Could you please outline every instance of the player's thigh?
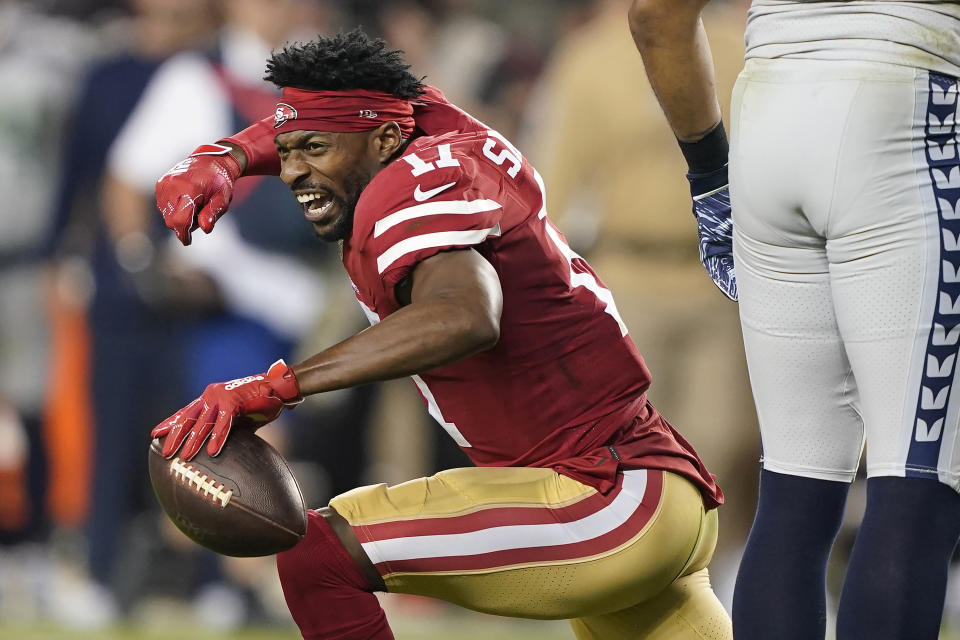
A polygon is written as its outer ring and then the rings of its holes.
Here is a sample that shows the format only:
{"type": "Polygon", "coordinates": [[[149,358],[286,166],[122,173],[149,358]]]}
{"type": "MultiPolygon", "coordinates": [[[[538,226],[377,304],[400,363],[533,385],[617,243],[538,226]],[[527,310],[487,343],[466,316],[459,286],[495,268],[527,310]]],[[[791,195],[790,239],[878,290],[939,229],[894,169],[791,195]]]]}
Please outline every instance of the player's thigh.
{"type": "MultiPolygon", "coordinates": [[[[762,436],[764,469],[825,480],[848,481],[854,477],[862,447],[863,431],[857,408],[857,388],[835,318],[825,238],[814,214],[828,205],[832,176],[823,168],[833,164],[827,138],[836,133],[829,118],[823,132],[812,131],[803,101],[815,93],[806,85],[787,82],[784,73],[775,73],[763,65],[747,64],[734,93],[730,174],[734,227],[734,253],[739,289],[739,307],[748,368],[762,436]]],[[[830,112],[833,104],[819,108],[830,112]]]]}
{"type": "Polygon", "coordinates": [[[619,610],[656,595],[680,575],[706,567],[712,553],[717,535],[715,510],[705,514],[700,493],[687,479],[659,470],[629,470],[620,475],[616,487],[604,494],[549,469],[515,468],[472,468],[450,470],[392,487],[377,485],[360,488],[332,499],[331,506],[348,521],[390,591],[435,597],[483,612],[527,618],[571,618],[619,610]]]}
{"type": "Polygon", "coordinates": [[[654,598],[629,608],[608,614],[572,620],[571,625],[578,640],[716,640],[731,640],[733,636],[731,620],[712,590],[707,569],[702,570],[678,579],[654,598]]]}
{"type": "Polygon", "coordinates": [[[960,487],[960,458],[956,448],[960,395],[955,394],[960,323],[960,164],[956,119],[958,102],[956,79],[898,67],[880,72],[863,84],[861,100],[854,104],[850,126],[845,133],[845,152],[838,166],[838,186],[829,249],[835,306],[841,331],[858,383],[867,434],[868,474],[937,478],[955,488],[960,487]]]}
{"type": "Polygon", "coordinates": [[[803,281],[782,279],[782,273],[771,272],[756,256],[764,251],[776,255],[782,269],[789,270],[808,260],[804,257],[793,260],[791,254],[804,252],[769,246],[757,250],[764,244],[748,240],[738,233],[735,254],[740,295],[740,310],[745,349],[762,441],[764,468],[776,472],[834,481],[853,481],[863,444],[863,426],[858,411],[857,386],[836,325],[828,273],[806,273],[803,281]]]}

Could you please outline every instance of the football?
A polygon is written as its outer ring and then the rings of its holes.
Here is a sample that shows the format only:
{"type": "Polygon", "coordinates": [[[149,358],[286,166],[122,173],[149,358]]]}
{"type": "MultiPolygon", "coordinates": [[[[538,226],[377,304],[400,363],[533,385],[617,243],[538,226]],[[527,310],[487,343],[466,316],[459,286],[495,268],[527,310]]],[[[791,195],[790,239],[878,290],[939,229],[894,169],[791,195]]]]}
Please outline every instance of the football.
{"type": "Polygon", "coordinates": [[[218,456],[208,456],[205,446],[190,462],[177,457],[166,459],[161,455],[162,443],[158,438],[151,442],[149,454],[149,474],[154,491],[163,509],[180,530],[197,543],[220,554],[243,557],[272,555],[293,547],[306,533],[307,524],[305,504],[298,484],[285,460],[275,449],[251,431],[235,430],[218,456]]]}

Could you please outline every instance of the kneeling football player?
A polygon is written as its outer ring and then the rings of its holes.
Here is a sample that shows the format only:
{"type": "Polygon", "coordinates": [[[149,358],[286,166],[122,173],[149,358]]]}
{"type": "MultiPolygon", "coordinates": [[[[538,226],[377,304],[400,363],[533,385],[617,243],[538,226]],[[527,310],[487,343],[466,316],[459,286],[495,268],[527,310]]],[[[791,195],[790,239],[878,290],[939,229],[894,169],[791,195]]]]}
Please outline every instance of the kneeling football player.
{"type": "Polygon", "coordinates": [[[717,509],[723,495],[693,449],[645,398],[651,376],[619,315],[611,293],[547,218],[545,187],[538,174],[509,141],[445,100],[437,89],[420,84],[397,53],[357,31],[286,48],[269,59],[266,77],[284,89],[274,115],[218,145],[204,145],[158,182],[158,205],[184,245],[198,226],[209,233],[229,203],[234,181],[242,175],[278,174],[291,189],[319,238],[342,243],[343,264],[372,327],[292,367],[279,360],[265,373],[207,387],[202,396],[153,430],[164,439],[163,455],[190,459],[205,445],[212,456],[220,452],[231,429],[259,427],[306,395],[411,375],[431,415],[477,465],[399,484],[361,487],[333,499],[328,507],[309,512],[307,537],[276,560],[288,606],[304,637],[367,640],[393,637],[374,590],[431,596],[480,611],[523,618],[570,619],[578,639],[732,638],[729,619],[710,587],[707,569],[717,538],[717,509]]]}

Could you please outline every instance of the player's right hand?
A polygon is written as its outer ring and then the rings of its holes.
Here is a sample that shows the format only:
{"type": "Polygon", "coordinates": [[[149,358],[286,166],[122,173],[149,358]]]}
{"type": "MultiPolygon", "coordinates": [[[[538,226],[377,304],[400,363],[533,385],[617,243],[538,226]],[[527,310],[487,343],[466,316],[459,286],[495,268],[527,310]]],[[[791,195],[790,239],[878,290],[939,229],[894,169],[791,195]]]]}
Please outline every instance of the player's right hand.
{"type": "Polygon", "coordinates": [[[721,169],[703,174],[687,174],[693,199],[693,213],[697,221],[698,228],[700,260],[717,287],[731,300],[737,301],[737,285],[732,250],[732,235],[733,229],[727,171],[725,164],[721,169]]]}
{"type": "Polygon", "coordinates": [[[231,148],[218,144],[207,144],[199,147],[187,158],[179,162],[160,178],[156,186],[157,207],[161,211],[166,225],[174,231],[183,245],[191,244],[191,233],[198,228],[210,234],[216,222],[226,211],[233,196],[234,184],[242,172],[240,164],[230,153],[231,148]]]}

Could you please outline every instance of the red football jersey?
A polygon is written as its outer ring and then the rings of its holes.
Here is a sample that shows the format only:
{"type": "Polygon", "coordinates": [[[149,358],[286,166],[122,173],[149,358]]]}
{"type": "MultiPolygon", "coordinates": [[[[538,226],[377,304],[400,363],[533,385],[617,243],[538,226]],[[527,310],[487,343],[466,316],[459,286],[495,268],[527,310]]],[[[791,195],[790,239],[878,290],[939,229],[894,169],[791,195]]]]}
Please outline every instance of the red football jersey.
{"type": "Polygon", "coordinates": [[[357,202],[352,236],[343,245],[343,260],[359,299],[373,323],[400,309],[393,289],[419,262],[445,250],[473,248],[489,261],[499,275],[503,298],[499,343],[493,348],[413,378],[430,413],[477,465],[552,467],[602,490],[610,487],[618,466],[660,468],[680,473],[700,486],[710,507],[722,502],[722,493],[693,450],[645,399],[651,376],[617,311],[611,293],[547,218],[545,191],[541,178],[514,146],[493,130],[414,138],[404,155],[377,173],[357,202]]]}

